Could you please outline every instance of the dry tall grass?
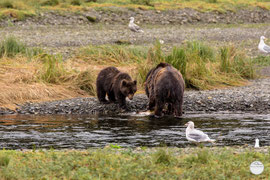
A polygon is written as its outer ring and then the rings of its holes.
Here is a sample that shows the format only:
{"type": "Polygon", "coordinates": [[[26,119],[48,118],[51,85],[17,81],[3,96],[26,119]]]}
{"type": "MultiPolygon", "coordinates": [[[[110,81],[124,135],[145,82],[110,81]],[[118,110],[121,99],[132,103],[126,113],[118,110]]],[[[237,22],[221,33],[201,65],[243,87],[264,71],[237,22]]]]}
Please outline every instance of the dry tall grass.
{"type": "MultiPolygon", "coordinates": [[[[1,89],[0,100],[0,106],[2,107],[15,108],[17,104],[28,102],[38,102],[79,97],[84,97],[95,94],[95,87],[94,85],[95,75],[92,75],[92,71],[84,70],[80,71],[78,68],[77,71],[68,69],[66,70],[71,72],[67,78],[67,81],[55,84],[56,83],[51,83],[41,80],[39,74],[43,68],[44,64],[38,60],[35,60],[30,62],[24,57],[17,56],[14,58],[2,58],[0,62],[0,85],[1,89]]],[[[89,65],[84,64],[85,67],[89,65]]]]}

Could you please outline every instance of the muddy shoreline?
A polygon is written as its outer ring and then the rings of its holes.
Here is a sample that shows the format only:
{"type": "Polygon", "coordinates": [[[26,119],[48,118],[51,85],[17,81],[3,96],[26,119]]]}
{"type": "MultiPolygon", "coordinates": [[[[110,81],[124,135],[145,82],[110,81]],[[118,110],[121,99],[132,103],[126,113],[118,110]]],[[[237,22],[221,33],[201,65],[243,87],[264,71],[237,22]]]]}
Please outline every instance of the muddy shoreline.
{"type": "MultiPolygon", "coordinates": [[[[184,102],[183,109],[185,113],[202,113],[229,112],[246,113],[266,114],[270,113],[270,104],[269,100],[270,96],[270,79],[261,79],[250,82],[250,85],[242,87],[237,87],[219,90],[199,91],[186,91],[184,95],[184,102]]],[[[147,104],[148,100],[145,94],[137,94],[132,101],[127,101],[127,108],[124,112],[117,104],[100,104],[96,97],[82,98],[76,98],[64,100],[39,103],[28,103],[18,106],[17,110],[12,110],[1,108],[0,110],[0,114],[4,115],[7,114],[116,114],[134,112],[140,112],[147,111],[147,104]]]]}

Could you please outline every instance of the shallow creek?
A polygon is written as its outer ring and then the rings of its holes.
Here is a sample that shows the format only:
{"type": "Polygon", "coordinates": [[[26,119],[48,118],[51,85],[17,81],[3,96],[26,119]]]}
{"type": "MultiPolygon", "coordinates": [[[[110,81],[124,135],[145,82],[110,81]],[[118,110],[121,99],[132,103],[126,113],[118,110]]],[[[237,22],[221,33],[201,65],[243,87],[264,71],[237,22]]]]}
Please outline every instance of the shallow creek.
{"type": "Polygon", "coordinates": [[[195,127],[203,131],[208,134],[210,138],[217,139],[217,146],[227,146],[248,144],[254,146],[255,138],[259,138],[262,146],[270,146],[270,115],[242,114],[215,113],[217,114],[185,114],[182,119],[176,119],[172,117],[166,117],[159,119],[154,118],[146,114],[126,114],[115,116],[81,115],[77,116],[71,115],[48,115],[44,116],[34,115],[18,115],[0,116],[0,148],[13,149],[51,148],[58,149],[68,148],[81,149],[92,147],[103,147],[110,144],[116,144],[122,147],[136,147],[145,146],[150,147],[161,146],[186,147],[192,145],[185,139],[185,128],[184,124],[188,121],[194,121],[195,127]]]}

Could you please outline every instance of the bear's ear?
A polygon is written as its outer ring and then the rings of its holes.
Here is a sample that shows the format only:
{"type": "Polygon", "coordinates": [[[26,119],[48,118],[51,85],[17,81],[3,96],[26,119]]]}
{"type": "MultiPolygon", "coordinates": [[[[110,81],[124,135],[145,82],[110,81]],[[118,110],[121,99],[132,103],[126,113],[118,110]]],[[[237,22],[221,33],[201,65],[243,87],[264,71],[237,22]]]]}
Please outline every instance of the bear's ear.
{"type": "Polygon", "coordinates": [[[122,86],[126,86],[127,85],[127,81],[126,80],[122,80],[122,86]]]}
{"type": "Polygon", "coordinates": [[[134,85],[138,84],[137,83],[136,79],[135,81],[134,79],[134,85]]]}

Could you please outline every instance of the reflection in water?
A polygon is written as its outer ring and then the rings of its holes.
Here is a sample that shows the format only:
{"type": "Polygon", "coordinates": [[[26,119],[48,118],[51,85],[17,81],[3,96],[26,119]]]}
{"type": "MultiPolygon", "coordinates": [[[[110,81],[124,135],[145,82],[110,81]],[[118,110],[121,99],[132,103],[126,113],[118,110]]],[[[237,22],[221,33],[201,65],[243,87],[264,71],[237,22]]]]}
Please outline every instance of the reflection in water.
{"type": "Polygon", "coordinates": [[[165,117],[161,119],[156,119],[152,117],[132,114],[131,115],[111,116],[90,116],[86,115],[74,116],[68,115],[39,116],[35,115],[31,116],[21,115],[0,116],[0,148],[13,149],[27,149],[35,147],[40,148],[70,148],[83,149],[91,147],[102,147],[109,144],[117,144],[123,147],[150,146],[148,147],[163,145],[181,147],[189,146],[190,143],[185,139],[185,123],[191,120],[195,122],[195,127],[202,130],[212,138],[217,140],[217,145],[241,145],[245,144],[254,145],[256,137],[260,139],[260,145],[270,145],[270,139],[268,135],[270,128],[270,116],[266,115],[228,114],[186,114],[183,119],[176,119],[172,117],[165,117]]]}

